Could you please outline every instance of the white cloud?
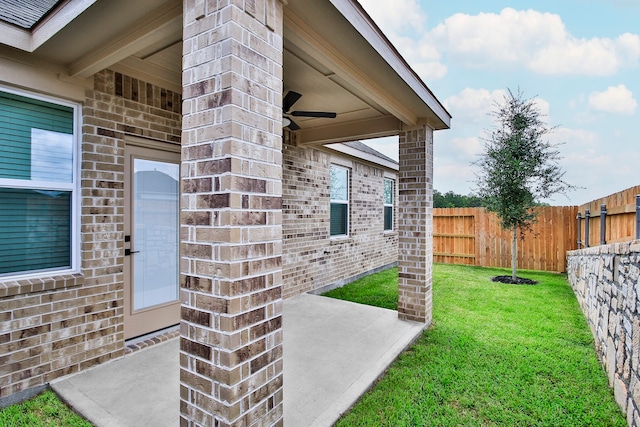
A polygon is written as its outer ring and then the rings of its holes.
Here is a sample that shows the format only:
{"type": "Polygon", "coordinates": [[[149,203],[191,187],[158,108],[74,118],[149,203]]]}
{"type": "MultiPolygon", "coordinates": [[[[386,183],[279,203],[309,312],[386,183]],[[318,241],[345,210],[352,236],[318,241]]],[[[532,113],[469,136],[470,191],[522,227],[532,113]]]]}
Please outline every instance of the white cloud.
{"type": "Polygon", "coordinates": [[[451,139],[450,144],[450,148],[456,152],[458,156],[458,160],[465,161],[467,165],[471,162],[477,160],[477,156],[484,151],[484,146],[479,137],[465,137],[463,138],[455,138],[451,139]]]}
{"type": "Polygon", "coordinates": [[[446,162],[446,159],[434,158],[434,189],[443,192],[452,191],[458,194],[469,195],[475,187],[476,174],[477,170],[467,163],[463,166],[457,163],[446,162]]]}
{"type": "Polygon", "coordinates": [[[505,8],[499,14],[489,13],[481,13],[477,15],[455,14],[433,29],[429,36],[433,44],[449,55],[451,59],[466,66],[482,68],[511,67],[523,67],[542,74],[610,75],[625,66],[638,64],[640,57],[640,36],[628,33],[623,34],[614,39],[606,38],[578,39],[568,32],[559,15],[532,10],[520,11],[510,8],[505,8]]]}
{"type": "Polygon", "coordinates": [[[612,113],[630,115],[634,114],[637,106],[637,103],[633,96],[633,93],[623,84],[619,84],[621,85],[608,87],[605,91],[599,92],[593,92],[589,95],[588,100],[589,107],[595,110],[612,113]]]}
{"type": "Polygon", "coordinates": [[[416,0],[360,0],[361,4],[419,76],[427,82],[433,80],[443,78],[447,73],[447,68],[441,61],[441,54],[437,47],[428,36],[426,27],[427,15],[421,8],[416,0]]]}
{"type": "MultiPolygon", "coordinates": [[[[456,122],[465,123],[472,122],[477,124],[481,124],[485,127],[492,127],[493,119],[490,114],[495,111],[497,106],[503,103],[507,92],[500,89],[491,91],[481,88],[482,89],[465,88],[459,94],[446,98],[443,102],[444,106],[451,112],[456,122]]],[[[544,121],[549,115],[550,106],[549,102],[541,98],[535,98],[534,102],[544,121]]]]}
{"type": "Polygon", "coordinates": [[[457,120],[464,121],[485,122],[489,119],[489,115],[495,108],[495,104],[501,102],[506,94],[505,90],[496,90],[490,91],[486,89],[481,89],[465,88],[458,94],[446,98],[443,102],[444,106],[448,109],[457,120]]]}
{"type": "Polygon", "coordinates": [[[361,4],[369,14],[385,33],[389,32],[392,33],[401,34],[406,32],[421,31],[425,25],[427,17],[418,4],[417,0],[396,0],[392,1],[384,0],[360,0],[361,4]]]}

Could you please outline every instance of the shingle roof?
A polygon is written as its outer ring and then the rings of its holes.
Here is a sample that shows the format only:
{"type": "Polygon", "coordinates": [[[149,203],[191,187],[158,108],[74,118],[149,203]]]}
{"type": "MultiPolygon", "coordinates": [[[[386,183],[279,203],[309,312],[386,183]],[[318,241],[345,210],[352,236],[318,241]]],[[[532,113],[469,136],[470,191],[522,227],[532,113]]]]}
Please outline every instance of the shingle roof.
{"type": "Polygon", "coordinates": [[[359,141],[352,141],[350,142],[346,142],[342,144],[355,149],[375,156],[380,158],[397,164],[399,162],[379,152],[363,143],[359,141]]]}
{"type": "Polygon", "coordinates": [[[58,4],[62,0],[0,0],[0,20],[20,27],[26,29],[31,29],[58,4]]]}

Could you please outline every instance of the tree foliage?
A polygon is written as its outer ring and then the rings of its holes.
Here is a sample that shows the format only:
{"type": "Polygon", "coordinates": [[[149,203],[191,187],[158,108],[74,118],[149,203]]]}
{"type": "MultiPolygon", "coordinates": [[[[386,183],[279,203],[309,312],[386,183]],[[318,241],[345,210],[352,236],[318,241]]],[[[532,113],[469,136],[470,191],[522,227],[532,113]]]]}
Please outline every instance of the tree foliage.
{"type": "MultiPolygon", "coordinates": [[[[496,104],[492,114],[497,124],[484,141],[485,151],[475,164],[480,168],[476,182],[478,196],[486,200],[486,207],[497,214],[504,229],[513,231],[513,253],[512,263],[514,265],[517,246],[516,233],[530,229],[536,218],[535,206],[540,204],[541,200],[558,193],[564,194],[574,187],[563,180],[564,172],[558,163],[561,158],[556,144],[549,143],[547,136],[556,128],[547,126],[535,102],[535,98],[525,99],[520,90],[515,94],[510,89],[501,104],[496,104]]],[[[516,266],[512,265],[514,280],[516,266]]]]}
{"type": "Polygon", "coordinates": [[[474,195],[461,195],[448,190],[446,193],[440,193],[438,190],[434,189],[433,200],[434,208],[442,208],[465,207],[479,207],[484,206],[484,200],[474,195]]]}

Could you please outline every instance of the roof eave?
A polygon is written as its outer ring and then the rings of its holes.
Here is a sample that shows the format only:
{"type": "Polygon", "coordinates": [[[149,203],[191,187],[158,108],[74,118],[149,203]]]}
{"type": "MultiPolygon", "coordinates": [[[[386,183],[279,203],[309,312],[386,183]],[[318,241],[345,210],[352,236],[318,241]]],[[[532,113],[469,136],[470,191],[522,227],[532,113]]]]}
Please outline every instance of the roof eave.
{"type": "Polygon", "coordinates": [[[395,70],[397,74],[404,82],[436,116],[440,123],[429,123],[436,129],[449,129],[451,124],[451,115],[445,108],[392,44],[369,15],[356,0],[329,0],[333,5],[363,38],[365,38],[381,57],[395,70]]]}

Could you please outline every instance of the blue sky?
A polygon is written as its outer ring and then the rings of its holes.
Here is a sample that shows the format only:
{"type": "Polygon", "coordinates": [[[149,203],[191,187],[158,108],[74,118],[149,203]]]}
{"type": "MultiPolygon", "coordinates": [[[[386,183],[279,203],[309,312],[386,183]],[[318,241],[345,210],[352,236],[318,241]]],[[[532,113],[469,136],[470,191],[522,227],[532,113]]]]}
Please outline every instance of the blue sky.
{"type": "MultiPolygon", "coordinates": [[[[475,186],[475,168],[471,164],[483,150],[482,139],[494,124],[489,114],[494,108],[494,103],[502,100],[506,89],[521,90],[526,98],[537,98],[537,104],[550,126],[558,126],[548,140],[560,144],[561,166],[566,172],[565,181],[583,188],[547,201],[555,205],[578,205],[622,190],[640,183],[640,128],[638,101],[640,94],[640,0],[523,0],[519,1],[475,0],[434,1],[429,0],[360,0],[360,2],[402,54],[453,116],[451,130],[436,132],[434,138],[434,187],[441,192],[471,193],[475,186]]],[[[366,141],[374,148],[397,160],[397,138],[366,141]]]]}

